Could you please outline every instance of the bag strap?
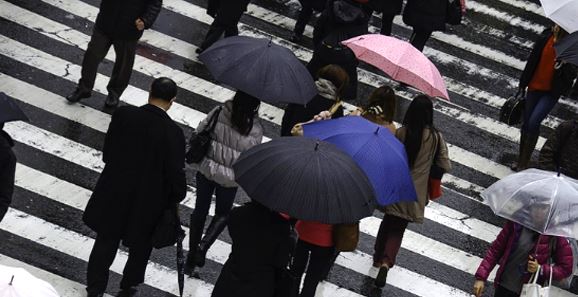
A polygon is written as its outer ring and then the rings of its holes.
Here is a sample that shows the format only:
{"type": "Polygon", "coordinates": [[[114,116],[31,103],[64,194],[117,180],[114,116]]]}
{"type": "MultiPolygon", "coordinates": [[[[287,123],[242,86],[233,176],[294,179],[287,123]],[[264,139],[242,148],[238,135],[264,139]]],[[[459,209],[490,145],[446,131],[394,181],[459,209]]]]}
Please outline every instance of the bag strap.
{"type": "Polygon", "coordinates": [[[222,106],[219,106],[217,110],[215,111],[211,117],[207,126],[206,127],[205,131],[210,132],[211,132],[215,129],[216,123],[217,125],[219,115],[221,110],[222,110],[222,106]]]}

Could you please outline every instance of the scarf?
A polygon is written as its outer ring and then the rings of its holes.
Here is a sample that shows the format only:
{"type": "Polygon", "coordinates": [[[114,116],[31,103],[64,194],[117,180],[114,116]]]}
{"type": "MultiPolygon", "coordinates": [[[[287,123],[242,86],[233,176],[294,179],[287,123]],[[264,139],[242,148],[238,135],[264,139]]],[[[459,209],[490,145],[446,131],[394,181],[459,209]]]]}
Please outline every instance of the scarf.
{"type": "Polygon", "coordinates": [[[319,78],[315,83],[320,96],[332,100],[336,100],[337,94],[337,89],[334,85],[333,83],[328,80],[321,78],[319,78]]]}

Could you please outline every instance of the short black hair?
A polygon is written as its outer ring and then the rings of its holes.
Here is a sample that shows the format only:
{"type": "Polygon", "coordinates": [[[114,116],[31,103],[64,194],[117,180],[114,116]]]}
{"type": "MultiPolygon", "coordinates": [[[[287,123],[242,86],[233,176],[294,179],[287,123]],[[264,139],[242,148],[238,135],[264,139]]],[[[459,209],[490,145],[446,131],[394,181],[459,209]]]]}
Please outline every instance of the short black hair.
{"type": "Polygon", "coordinates": [[[154,80],[151,86],[150,93],[150,97],[153,98],[161,99],[168,102],[175,98],[177,93],[177,86],[175,82],[169,78],[165,77],[161,77],[154,80]]]}

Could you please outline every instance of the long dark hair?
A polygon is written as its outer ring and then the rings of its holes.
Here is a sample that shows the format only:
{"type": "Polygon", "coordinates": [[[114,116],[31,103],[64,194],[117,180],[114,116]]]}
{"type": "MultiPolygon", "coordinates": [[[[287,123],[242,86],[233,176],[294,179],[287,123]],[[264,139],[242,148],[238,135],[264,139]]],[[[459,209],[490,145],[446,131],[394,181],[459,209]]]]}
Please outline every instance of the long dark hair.
{"type": "Polygon", "coordinates": [[[436,130],[433,124],[433,104],[431,99],[425,95],[417,95],[410,104],[403,121],[403,125],[406,130],[406,134],[404,143],[408,158],[410,168],[413,168],[417,156],[421,148],[423,132],[425,128],[430,128],[434,133],[436,130]]]}
{"type": "Polygon", "coordinates": [[[385,121],[391,123],[394,117],[396,108],[396,98],[394,90],[388,86],[384,86],[377,88],[370,94],[368,104],[362,109],[364,110],[363,117],[373,122],[378,122],[385,121]]]}
{"type": "Polygon", "coordinates": [[[257,114],[260,103],[260,100],[252,96],[241,91],[237,91],[233,99],[233,105],[232,110],[231,121],[233,126],[240,134],[244,135],[248,135],[251,131],[255,115],[257,114]]]}

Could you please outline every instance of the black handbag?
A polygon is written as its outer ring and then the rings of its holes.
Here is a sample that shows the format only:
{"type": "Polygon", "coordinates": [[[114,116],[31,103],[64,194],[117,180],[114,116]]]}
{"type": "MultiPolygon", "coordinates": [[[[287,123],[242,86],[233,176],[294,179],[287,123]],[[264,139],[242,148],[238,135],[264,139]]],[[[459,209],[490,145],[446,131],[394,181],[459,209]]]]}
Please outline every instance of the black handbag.
{"type": "Polygon", "coordinates": [[[501,108],[499,118],[500,121],[509,125],[514,125],[518,124],[522,122],[522,117],[524,109],[525,101],[525,94],[519,90],[516,94],[508,98],[507,100],[501,108]]]}
{"type": "Polygon", "coordinates": [[[210,147],[211,141],[211,134],[215,127],[222,107],[219,107],[209,120],[206,127],[201,132],[193,131],[188,143],[188,150],[186,151],[185,158],[186,162],[190,164],[193,163],[197,163],[203,160],[207,153],[210,147]]]}
{"type": "Polygon", "coordinates": [[[446,23],[452,25],[460,25],[462,21],[462,12],[461,1],[459,0],[453,0],[448,3],[446,14],[446,23]]]}
{"type": "Polygon", "coordinates": [[[180,220],[176,204],[175,206],[165,210],[164,211],[155,229],[154,229],[151,241],[153,247],[158,249],[174,245],[178,240],[182,241],[185,236],[185,231],[181,228],[180,220]]]}

